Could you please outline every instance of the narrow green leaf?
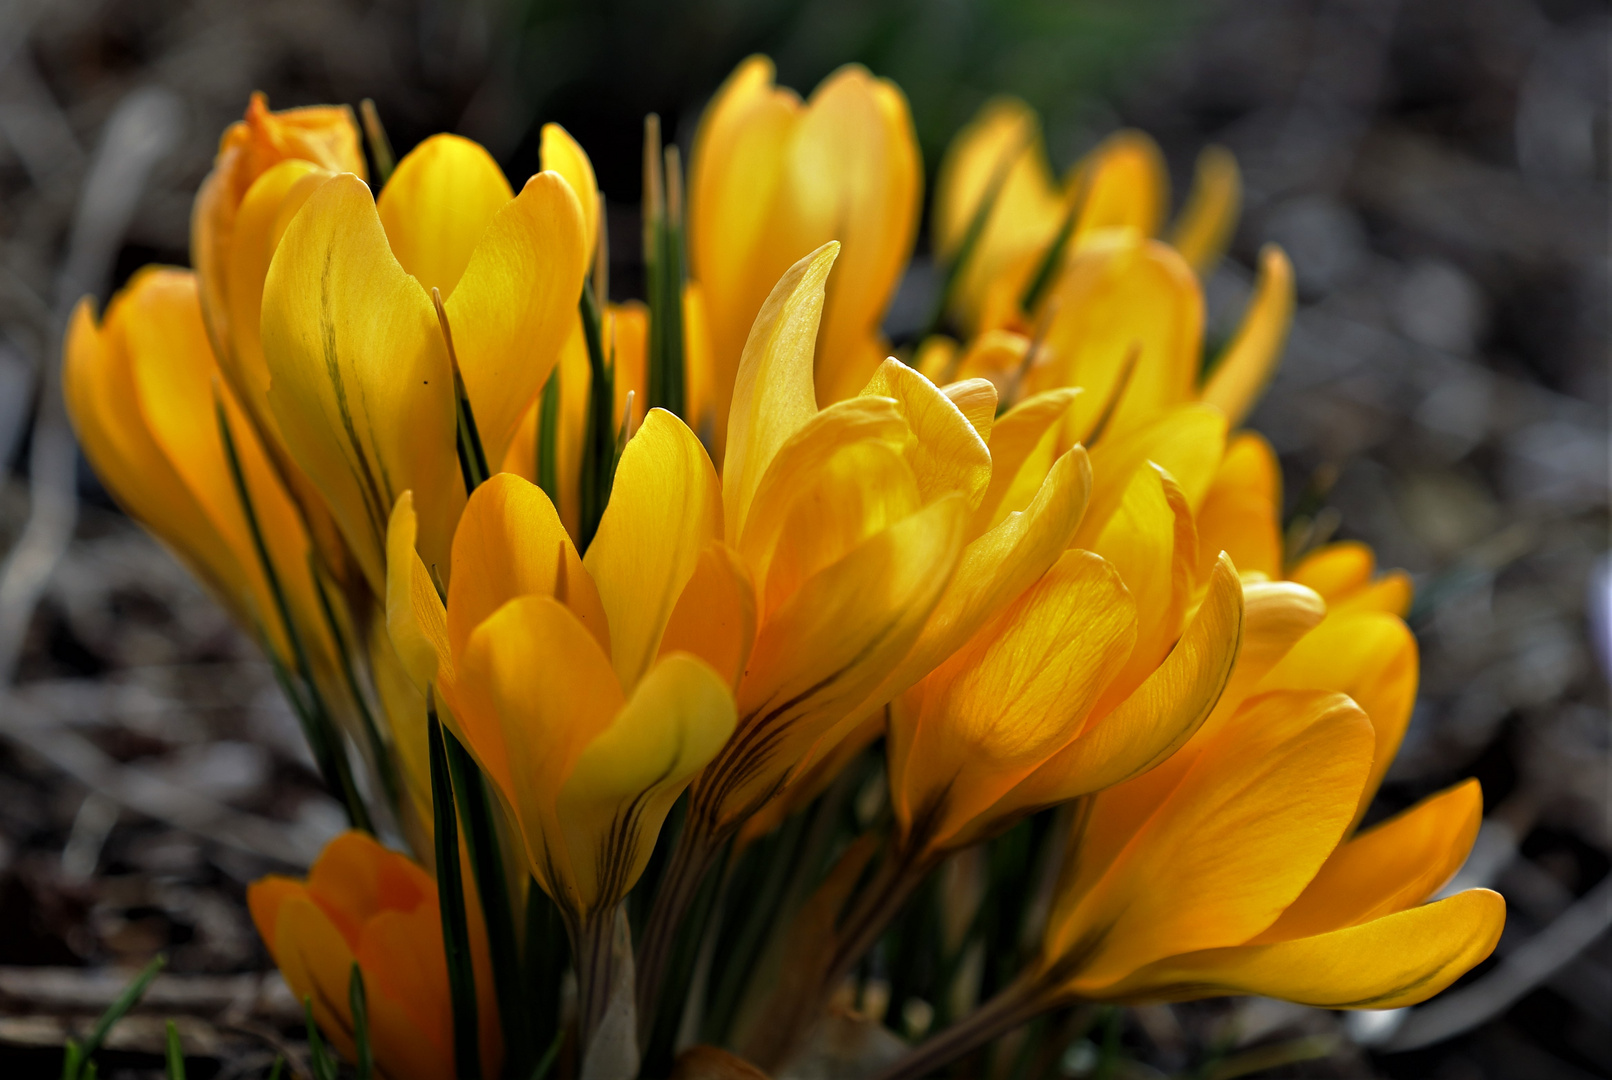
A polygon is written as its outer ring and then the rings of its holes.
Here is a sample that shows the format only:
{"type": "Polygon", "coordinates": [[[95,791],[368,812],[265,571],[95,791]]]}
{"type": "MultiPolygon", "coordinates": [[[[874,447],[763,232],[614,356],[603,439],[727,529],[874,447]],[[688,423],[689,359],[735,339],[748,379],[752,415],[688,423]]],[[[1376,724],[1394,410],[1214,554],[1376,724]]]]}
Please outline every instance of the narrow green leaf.
{"type": "Polygon", "coordinates": [[[169,1080],[185,1080],[186,1076],[183,1052],[177,1028],[173,1020],[169,1019],[166,1023],[166,1075],[169,1080]]]}
{"type": "Polygon", "coordinates": [[[387,183],[395,167],[395,155],[373,99],[365,98],[360,102],[360,114],[366,139],[375,168],[377,191],[387,183]]]}
{"type": "Polygon", "coordinates": [[[562,1029],[556,1033],[530,1075],[530,1080],[544,1080],[555,1064],[563,1044],[565,1031],[562,1029]]]}
{"type": "Polygon", "coordinates": [[[682,167],[677,146],[660,147],[658,119],[652,113],[646,122],[645,165],[645,259],[646,291],[650,312],[647,365],[647,407],[664,408],[680,416],[685,412],[685,387],[682,296],[686,275],[683,248],[682,167]]]}
{"type": "Polygon", "coordinates": [[[614,402],[614,366],[607,362],[602,339],[601,315],[589,283],[585,282],[579,304],[583,331],[589,358],[591,379],[581,467],[581,498],[580,547],[585,551],[596,532],[609,498],[613,481],[615,457],[614,402]]]}
{"type": "Polygon", "coordinates": [[[306,1030],[309,1047],[310,1064],[315,1080],[337,1080],[337,1069],[335,1061],[327,1051],[314,1020],[311,1005],[311,997],[305,996],[303,1000],[306,1030]]]}
{"type": "Polygon", "coordinates": [[[556,365],[542,391],[536,440],[536,474],[538,483],[557,510],[560,504],[560,491],[558,457],[561,395],[561,369],[556,365]]]}
{"type": "Polygon", "coordinates": [[[533,1025],[533,1046],[543,1045],[557,1038],[563,1030],[561,1011],[561,985],[564,974],[570,963],[570,943],[560,910],[535,881],[528,878],[525,920],[525,970],[529,1014],[533,1025]]]}
{"type": "Polygon", "coordinates": [[[453,374],[456,411],[456,447],[467,496],[491,476],[487,459],[461,373],[450,325],[440,290],[433,285],[431,295],[453,374]]]}
{"type": "Polygon", "coordinates": [[[76,1040],[70,1039],[65,1042],[62,1075],[62,1080],[79,1080],[80,1073],[83,1063],[83,1053],[76,1040]]]}
{"type": "Polygon", "coordinates": [[[536,1054],[530,1026],[531,1017],[526,1005],[513,907],[489,793],[479,766],[451,732],[442,732],[450,774],[464,828],[465,839],[488,934],[493,981],[511,1075],[518,1075],[536,1054]]]}
{"type": "Polygon", "coordinates": [[[458,825],[453,787],[444,742],[445,735],[437,715],[433,694],[427,696],[431,786],[435,816],[435,845],[438,893],[449,981],[454,1033],[454,1055],[457,1080],[480,1080],[479,1033],[475,980],[459,854],[458,825]]]}
{"type": "Polygon", "coordinates": [[[350,967],[349,988],[349,1004],[353,1022],[353,1034],[356,1051],[356,1068],[357,1080],[373,1080],[374,1062],[369,1032],[367,1009],[367,998],[363,974],[359,965],[355,961],[350,967]]]}
{"type": "Polygon", "coordinates": [[[280,1080],[284,1065],[284,1057],[278,1054],[275,1059],[269,1075],[268,1080],[280,1080]]]}
{"type": "Polygon", "coordinates": [[[1053,241],[1043,255],[1020,300],[1020,309],[1030,314],[1037,308],[1047,289],[1056,278],[1081,213],[1085,206],[1090,174],[1089,170],[1081,177],[1080,186],[1072,199],[1053,241]]]}
{"type": "Polygon", "coordinates": [[[89,1036],[82,1045],[74,1044],[84,1068],[93,1069],[94,1064],[88,1060],[101,1046],[113,1025],[123,1018],[138,1002],[166,963],[166,957],[159,955],[147,964],[124,989],[101,1016],[89,1036]]]}
{"type": "Polygon", "coordinates": [[[965,230],[963,237],[954,256],[946,267],[942,283],[919,341],[938,333],[943,323],[957,285],[968,265],[988,224],[1013,165],[1028,144],[1022,141],[1009,146],[998,161],[965,230]]]}
{"type": "Polygon", "coordinates": [[[86,1063],[82,1076],[83,1080],[98,1080],[98,1065],[93,1060],[86,1063]]]}
{"type": "MultiPolygon", "coordinates": [[[[374,826],[353,778],[341,734],[316,682],[309,657],[263,535],[258,516],[240,462],[232,430],[222,399],[215,390],[215,411],[228,466],[257,555],[288,642],[305,697],[291,690],[289,671],[279,677],[304,721],[304,730],[326,786],[341,799],[352,827],[374,834],[374,826]]],[[[265,640],[265,651],[280,672],[281,662],[265,640]]]]}

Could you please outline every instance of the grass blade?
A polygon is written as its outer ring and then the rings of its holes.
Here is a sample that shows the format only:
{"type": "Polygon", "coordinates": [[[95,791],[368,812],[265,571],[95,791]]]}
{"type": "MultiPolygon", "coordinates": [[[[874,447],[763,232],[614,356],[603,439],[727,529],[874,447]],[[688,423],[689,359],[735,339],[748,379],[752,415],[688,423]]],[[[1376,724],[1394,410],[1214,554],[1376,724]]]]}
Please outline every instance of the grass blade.
{"type": "Polygon", "coordinates": [[[590,283],[584,282],[579,306],[589,361],[591,377],[581,470],[580,496],[581,500],[580,549],[585,552],[595,533],[608,501],[613,481],[615,458],[614,403],[614,372],[604,353],[601,316],[590,283]]]}
{"type": "Polygon", "coordinates": [[[475,981],[460,860],[457,816],[442,727],[438,718],[433,695],[428,695],[428,727],[431,781],[434,810],[438,896],[449,979],[453,1020],[455,1069],[457,1080],[480,1080],[479,1035],[475,981]]]}
{"type": "Polygon", "coordinates": [[[310,997],[304,997],[303,1002],[311,1068],[315,1080],[337,1080],[337,1070],[335,1062],[326,1049],[313,1017],[310,997]]]}
{"type": "Polygon", "coordinates": [[[175,1023],[171,1019],[166,1022],[166,1077],[170,1080],[185,1080],[186,1075],[182,1048],[175,1023]]]}
{"type": "Polygon", "coordinates": [[[367,1009],[367,998],[362,970],[355,961],[351,966],[349,981],[349,1004],[353,1022],[353,1029],[356,1052],[356,1070],[357,1080],[373,1080],[374,1062],[369,1032],[367,1009]]]}

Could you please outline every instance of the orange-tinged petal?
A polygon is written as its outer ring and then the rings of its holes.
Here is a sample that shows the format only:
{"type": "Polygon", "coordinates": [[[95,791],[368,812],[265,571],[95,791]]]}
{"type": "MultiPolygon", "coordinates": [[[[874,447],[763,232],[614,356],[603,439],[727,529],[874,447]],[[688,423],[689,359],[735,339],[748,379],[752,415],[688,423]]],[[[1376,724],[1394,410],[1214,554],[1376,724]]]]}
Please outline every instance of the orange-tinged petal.
{"type": "Polygon", "coordinates": [[[1176,643],[1194,590],[1194,573],[1198,552],[1193,520],[1179,486],[1162,470],[1153,465],[1135,472],[1122,501],[1091,548],[1117,570],[1134,602],[1136,626],[1135,647],[1107,687],[1099,711],[1107,711],[1144,682],[1176,643]]]}
{"type": "MultiPolygon", "coordinates": [[[[453,1033],[446,960],[442,946],[440,914],[434,903],[415,913],[387,912],[367,924],[358,952],[365,985],[370,1041],[378,1069],[390,1079],[424,1080],[453,1075],[453,1033]]],[[[477,1011],[484,1022],[497,1018],[490,997],[481,997],[484,988],[478,985],[478,1002],[488,1003],[477,1011]]],[[[483,1039],[482,1052],[497,1051],[483,1039]]],[[[484,1068],[494,1059],[483,1056],[484,1068]]]]}
{"type": "MultiPolygon", "coordinates": [[[[720,454],[720,445],[717,440],[719,396],[727,403],[730,387],[723,388],[719,391],[710,317],[704,290],[697,281],[690,280],[685,283],[683,302],[685,397],[688,422],[706,446],[720,454]]],[[[725,409],[721,414],[725,425],[725,409]]]]}
{"type": "Polygon", "coordinates": [[[1126,1000],[1180,1000],[1229,994],[1257,994],[1330,1009],[1389,1009],[1417,1004],[1437,994],[1491,954],[1505,922],[1505,902],[1496,892],[1475,888],[1431,904],[1330,933],[1278,943],[1219,949],[1166,959],[1103,991],[1102,997],[1126,1000]]]}
{"type": "Polygon", "coordinates": [[[526,595],[552,596],[565,605],[590,631],[603,649],[610,646],[608,621],[597,590],[546,495],[538,487],[512,474],[500,473],[480,485],[467,502],[454,537],[452,559],[455,584],[449,592],[446,621],[448,639],[454,656],[461,656],[474,629],[509,600],[526,595]]]}
{"type": "Polygon", "coordinates": [[[594,170],[586,152],[566,130],[557,123],[544,123],[541,132],[540,158],[543,171],[551,171],[563,177],[578,199],[581,208],[584,236],[584,249],[590,260],[598,241],[600,210],[600,197],[594,170]]]}
{"type": "Polygon", "coordinates": [[[1201,277],[1206,278],[1220,259],[1235,232],[1241,206],[1242,188],[1241,174],[1234,155],[1223,147],[1212,144],[1200,152],[1196,164],[1193,184],[1185,204],[1171,227],[1169,241],[1201,277]]]}
{"type": "Polygon", "coordinates": [[[891,713],[892,801],[904,831],[919,830],[919,843],[943,842],[1076,736],[1091,706],[1135,642],[1135,610],[1116,571],[1093,553],[1072,551],[898,703],[891,713]]]}
{"type": "Polygon", "coordinates": [[[376,202],[390,248],[405,271],[415,277],[426,292],[435,286],[446,299],[452,295],[483,234],[500,209],[515,196],[500,167],[480,145],[454,134],[439,134],[428,138],[400,160],[376,202]]]}
{"type": "Polygon", "coordinates": [[[778,450],[817,413],[812,364],[826,281],[840,247],[832,241],[798,261],[780,278],[758,313],[739,364],[726,431],[726,452],[722,472],[727,542],[734,545],[743,532],[753,498],[778,450]]]}
{"type": "Polygon", "coordinates": [[[402,491],[413,490],[420,519],[419,544],[425,563],[445,568],[452,531],[465,497],[455,452],[455,405],[447,356],[430,298],[393,258],[367,190],[357,177],[343,173],[313,193],[282,237],[264,287],[263,347],[273,379],[268,398],[291,454],[323,495],[376,595],[384,591],[385,534],[390,511],[402,491]]]}
{"type": "Polygon", "coordinates": [[[1414,598],[1414,585],[1410,575],[1401,570],[1391,570],[1366,585],[1330,602],[1330,610],[1337,613],[1375,611],[1396,615],[1402,618],[1407,616],[1414,598]]]}
{"type": "Polygon", "coordinates": [[[1280,468],[1270,444],[1257,433],[1242,431],[1232,436],[1196,517],[1199,546],[1199,567],[1206,571],[1222,551],[1229,553],[1241,573],[1259,573],[1270,579],[1281,578],[1283,553],[1280,519],[1282,501],[1280,468]]]}
{"type": "Polygon", "coordinates": [[[687,654],[675,654],[660,660],[649,669],[610,725],[586,745],[559,794],[558,808],[583,910],[608,910],[636,883],[652,853],[664,817],[692,778],[717,752],[733,732],[736,718],[732,694],[724,679],[703,662],[687,654]]]}
{"type": "Polygon", "coordinates": [[[1082,958],[1070,988],[1102,987],[1147,964],[1173,954],[1242,943],[1269,926],[1308,884],[1347,828],[1372,758],[1370,721],[1343,695],[1308,692],[1277,692],[1251,701],[1199,754],[1196,761],[1161,802],[1147,784],[1151,773],[1099,796],[1068,864],[1049,927],[1048,958],[1082,958]]]}
{"type": "Polygon", "coordinates": [[[948,492],[961,492],[971,508],[979,505],[991,478],[992,460],[986,443],[956,404],[927,378],[892,357],[881,365],[862,393],[866,396],[881,396],[893,399],[912,433],[905,454],[917,482],[920,495],[926,503],[948,492]]]}
{"type": "Polygon", "coordinates": [[[912,646],[954,570],[962,545],[963,502],[955,495],[940,500],[866,540],[843,559],[810,578],[762,627],[738,693],[740,731],[701,779],[694,806],[718,823],[737,821],[763,802],[820,738],[842,721],[863,716],[868,695],[912,646]]]}
{"type": "Polygon", "coordinates": [[[1148,770],[1172,755],[1200,729],[1220,698],[1238,654],[1244,612],[1240,585],[1232,564],[1222,558],[1213,571],[1203,603],[1172,652],[1138,689],[1106,715],[1095,715],[1080,735],[1012,790],[992,811],[998,817],[1064,802],[1121,783],[1148,770]]]}
{"type": "Polygon", "coordinates": [[[1339,846],[1300,896],[1255,943],[1290,940],[1356,925],[1419,905],[1443,886],[1457,873],[1469,854],[1482,819],[1482,795],[1477,781],[1471,778],[1355,836],[1339,846]]]}
{"type": "Polygon", "coordinates": [[[1378,612],[1332,615],[1297,643],[1261,682],[1261,689],[1323,689],[1348,693],[1370,717],[1376,735],[1375,763],[1361,796],[1356,821],[1364,814],[1399,748],[1415,702],[1419,671],[1416,638],[1398,617],[1378,612]]]}
{"type": "Polygon", "coordinates": [[[971,535],[977,535],[999,524],[1008,514],[1025,508],[1038,490],[1057,456],[1057,429],[1081,393],[1078,388],[1057,388],[1021,401],[995,420],[989,446],[992,462],[991,482],[974,513],[970,528],[971,535]]]}
{"type": "Polygon", "coordinates": [[[310,871],[307,885],[308,893],[342,933],[348,944],[356,949],[365,923],[385,910],[412,910],[436,896],[436,887],[424,870],[406,857],[385,848],[367,834],[348,830],[330,841],[310,871]]]}
{"type": "Polygon", "coordinates": [[[1325,602],[1312,590],[1292,582],[1248,582],[1243,583],[1244,613],[1242,641],[1235,666],[1218,711],[1228,716],[1298,641],[1320,623],[1326,614],[1325,602]]]}
{"type": "Polygon", "coordinates": [[[530,178],[518,196],[499,206],[489,219],[458,275],[446,308],[460,371],[488,461],[502,461],[523,412],[536,396],[555,365],[575,314],[589,260],[582,210],[570,185],[556,173],[542,172],[530,178]]]}
{"type": "Polygon", "coordinates": [[[682,651],[699,657],[726,679],[730,687],[736,688],[748,662],[757,629],[757,603],[752,579],[739,556],[724,544],[714,541],[701,552],[694,570],[668,620],[661,640],[659,656],[682,651]]]}
{"type": "Polygon", "coordinates": [[[1294,283],[1292,265],[1279,247],[1268,245],[1261,251],[1258,281],[1238,330],[1213,369],[1203,389],[1201,399],[1222,409],[1233,425],[1239,424],[1252,409],[1279,364],[1291,324],[1294,305],[1294,283]]]}
{"type": "Polygon", "coordinates": [[[1339,541],[1316,548],[1303,556],[1287,575],[1289,579],[1313,589],[1331,604],[1366,586],[1371,580],[1376,568],[1375,554],[1369,546],[1359,541],[1339,541]]]}
{"type": "Polygon", "coordinates": [[[609,620],[611,654],[617,676],[623,688],[632,688],[649,668],[658,652],[666,625],[706,546],[722,537],[721,485],[705,451],[693,433],[673,414],[657,408],[649,413],[642,428],[629,440],[617,466],[610,500],[584,560],[609,620]]]}
{"type": "Polygon", "coordinates": [[[283,904],[292,899],[307,897],[305,882],[279,875],[270,875],[249,884],[246,895],[249,911],[260,936],[271,954],[275,951],[279,912],[283,904]]]}
{"type": "Polygon", "coordinates": [[[478,733],[489,728],[500,733],[509,764],[509,778],[499,784],[518,819],[531,869],[558,903],[575,904],[579,896],[556,807],[559,792],[585,747],[611,723],[625,700],[608,658],[588,629],[563,604],[548,596],[524,596],[508,602],[478,627],[469,640],[451,701],[475,752],[485,742],[478,733]]]}
{"type": "MultiPolygon", "coordinates": [[[[1138,130],[1122,130],[1107,137],[1076,170],[1087,187],[1076,230],[1078,236],[1100,229],[1125,228],[1147,238],[1158,232],[1169,203],[1169,180],[1161,152],[1152,138],[1138,130]]],[[[1071,181],[1071,186],[1078,186],[1079,181],[1071,181]]]]}
{"type": "Polygon", "coordinates": [[[355,1060],[356,1047],[349,1004],[348,988],[354,957],[351,947],[325,913],[310,897],[290,897],[279,905],[273,938],[277,947],[271,951],[274,960],[296,1000],[310,999],[314,1021],[339,1055],[348,1060],[355,1060]]]}

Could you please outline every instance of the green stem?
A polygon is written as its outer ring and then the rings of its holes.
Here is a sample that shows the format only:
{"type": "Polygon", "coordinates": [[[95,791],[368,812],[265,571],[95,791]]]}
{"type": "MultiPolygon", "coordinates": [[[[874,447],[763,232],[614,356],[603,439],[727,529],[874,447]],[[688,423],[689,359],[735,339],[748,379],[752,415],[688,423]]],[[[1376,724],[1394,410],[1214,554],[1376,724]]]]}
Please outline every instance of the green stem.
{"type": "Polygon", "coordinates": [[[435,818],[435,846],[438,894],[444,947],[449,978],[453,1024],[455,1073],[457,1080],[480,1080],[479,1034],[475,980],[466,904],[459,857],[458,824],[444,732],[437,715],[434,694],[428,693],[427,703],[431,785],[435,818]]]}
{"type": "Polygon", "coordinates": [[[536,474],[538,483],[557,510],[560,504],[558,449],[559,422],[561,398],[561,371],[557,364],[545,384],[542,392],[536,441],[536,474]]]}
{"type": "Polygon", "coordinates": [[[585,552],[596,532],[608,501],[613,481],[615,460],[614,399],[614,372],[605,355],[602,339],[601,315],[590,284],[584,282],[579,307],[588,354],[591,378],[581,468],[581,495],[580,548],[585,552]]]}

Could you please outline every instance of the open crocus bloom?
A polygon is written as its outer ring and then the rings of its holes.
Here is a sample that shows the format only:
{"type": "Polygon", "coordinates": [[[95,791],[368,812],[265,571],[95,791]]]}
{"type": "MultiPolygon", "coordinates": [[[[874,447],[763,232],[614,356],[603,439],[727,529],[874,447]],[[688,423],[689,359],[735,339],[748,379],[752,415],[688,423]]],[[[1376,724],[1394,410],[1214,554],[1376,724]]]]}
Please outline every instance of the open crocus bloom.
{"type": "Polygon", "coordinates": [[[521,836],[530,870],[577,929],[607,918],[643,870],[670,804],[734,730],[732,689],[751,631],[741,599],[732,593],[719,547],[720,499],[715,473],[698,441],[678,419],[656,409],[622,455],[610,504],[586,559],[580,559],[546,494],[520,477],[499,473],[472,494],[452,542],[453,574],[444,605],[416,548],[416,521],[411,494],[401,496],[390,520],[388,622],[393,642],[421,693],[441,698],[451,723],[495,786],[521,836]]]}
{"type": "MultiPolygon", "coordinates": [[[[357,1060],[348,984],[356,966],[364,982],[370,1042],[380,1074],[393,1080],[434,1080],[453,1075],[453,1037],[449,986],[436,884],[424,869],[404,856],[386,849],[366,834],[348,831],[329,843],[304,881],[274,875],[260,880],[247,889],[253,921],[296,999],[308,1001],[319,1027],[348,1061],[357,1060]]],[[[480,1059],[495,1076],[502,1056],[496,1009],[480,1009],[480,1059]]],[[[478,998],[493,1000],[486,936],[478,920],[472,920],[471,937],[478,998]]]]}

